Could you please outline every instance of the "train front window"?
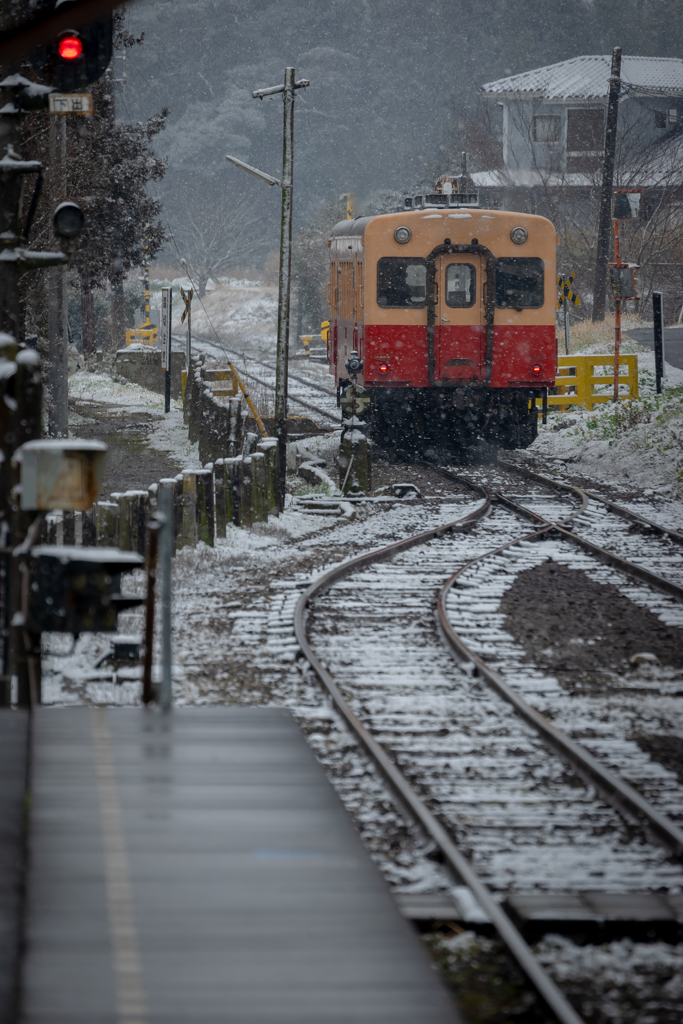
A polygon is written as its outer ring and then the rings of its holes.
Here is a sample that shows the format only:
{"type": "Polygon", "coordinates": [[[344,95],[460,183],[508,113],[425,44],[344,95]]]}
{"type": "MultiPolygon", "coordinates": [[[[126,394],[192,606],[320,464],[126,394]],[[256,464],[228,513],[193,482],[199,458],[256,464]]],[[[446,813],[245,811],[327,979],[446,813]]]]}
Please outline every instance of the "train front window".
{"type": "Polygon", "coordinates": [[[476,291],[475,286],[476,281],[474,265],[455,263],[447,266],[445,281],[446,304],[450,307],[461,308],[470,307],[474,304],[476,291]]]}
{"type": "Polygon", "coordinates": [[[426,302],[426,261],[420,258],[400,257],[385,257],[378,260],[377,273],[377,304],[384,307],[407,308],[424,306],[426,302]]]}
{"type": "Polygon", "coordinates": [[[512,257],[498,259],[496,266],[496,305],[501,308],[513,308],[519,310],[525,308],[540,308],[544,301],[544,261],[539,258],[512,257]]]}

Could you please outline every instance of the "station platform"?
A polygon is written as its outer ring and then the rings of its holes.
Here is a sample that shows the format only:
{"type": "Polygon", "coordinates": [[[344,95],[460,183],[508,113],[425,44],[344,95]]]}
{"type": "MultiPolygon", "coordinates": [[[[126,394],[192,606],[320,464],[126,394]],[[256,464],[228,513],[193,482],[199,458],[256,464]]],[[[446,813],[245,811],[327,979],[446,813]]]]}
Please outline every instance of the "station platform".
{"type": "Polygon", "coordinates": [[[26,933],[21,1024],[434,1024],[454,1024],[461,1019],[411,926],[402,918],[379,871],[370,860],[345,811],[291,715],[283,709],[217,706],[178,708],[165,714],[154,708],[37,708],[32,726],[32,787],[26,933]]]}
{"type": "Polygon", "coordinates": [[[21,919],[24,861],[24,830],[28,732],[29,718],[27,712],[0,707],[0,1022],[15,1020],[18,983],[19,951],[21,939],[21,919]]]}

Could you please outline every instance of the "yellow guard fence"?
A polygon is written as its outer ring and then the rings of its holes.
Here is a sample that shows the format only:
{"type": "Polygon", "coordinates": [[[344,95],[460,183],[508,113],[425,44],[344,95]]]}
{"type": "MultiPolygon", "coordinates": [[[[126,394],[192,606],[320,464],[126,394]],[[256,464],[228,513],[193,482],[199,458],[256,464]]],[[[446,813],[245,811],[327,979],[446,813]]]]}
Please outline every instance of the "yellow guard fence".
{"type": "MultiPolygon", "coordinates": [[[[557,394],[549,394],[547,399],[549,407],[559,408],[560,411],[566,411],[570,405],[581,405],[590,411],[599,403],[612,402],[613,395],[614,355],[570,355],[558,357],[558,373],[556,379],[557,394]],[[603,393],[596,395],[596,388],[600,388],[603,393]]],[[[636,355],[620,355],[619,362],[620,399],[638,399],[638,368],[636,355]],[[621,385],[627,385],[627,393],[621,394],[621,385]]],[[[536,406],[541,407],[542,401],[538,398],[536,406]]]]}

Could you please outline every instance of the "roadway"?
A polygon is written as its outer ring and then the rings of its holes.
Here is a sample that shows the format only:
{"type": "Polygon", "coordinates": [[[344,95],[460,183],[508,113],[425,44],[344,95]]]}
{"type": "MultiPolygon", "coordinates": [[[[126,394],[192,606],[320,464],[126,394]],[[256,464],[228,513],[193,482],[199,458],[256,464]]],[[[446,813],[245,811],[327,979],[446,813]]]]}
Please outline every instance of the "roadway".
{"type": "MultiPolygon", "coordinates": [[[[672,366],[683,369],[683,325],[664,328],[664,351],[665,361],[672,366]]],[[[653,328],[639,328],[623,332],[624,335],[651,349],[654,349],[654,333],[653,328]]]]}

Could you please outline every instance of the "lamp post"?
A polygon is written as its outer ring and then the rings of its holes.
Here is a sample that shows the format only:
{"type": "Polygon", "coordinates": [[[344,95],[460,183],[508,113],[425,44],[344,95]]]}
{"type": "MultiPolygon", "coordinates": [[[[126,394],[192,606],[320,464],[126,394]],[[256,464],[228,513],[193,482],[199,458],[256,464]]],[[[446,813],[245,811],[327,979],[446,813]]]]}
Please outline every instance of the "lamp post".
{"type": "Polygon", "coordinates": [[[288,371],[289,323],[290,309],[292,226],[293,170],[293,122],[295,90],[306,87],[310,84],[308,80],[295,81],[295,68],[286,68],[282,85],[253,91],[253,97],[261,100],[265,97],[282,93],[284,102],[283,141],[283,166],[282,179],[277,179],[231,156],[225,157],[232,163],[271,185],[280,185],[282,198],[278,314],[275,411],[276,433],[278,444],[278,505],[280,512],[284,509],[286,473],[288,371]]]}

